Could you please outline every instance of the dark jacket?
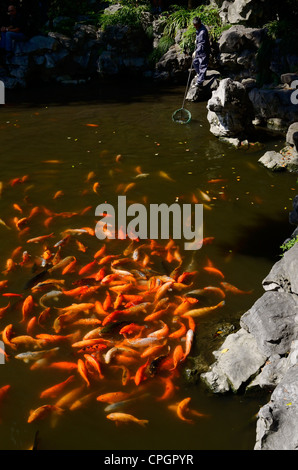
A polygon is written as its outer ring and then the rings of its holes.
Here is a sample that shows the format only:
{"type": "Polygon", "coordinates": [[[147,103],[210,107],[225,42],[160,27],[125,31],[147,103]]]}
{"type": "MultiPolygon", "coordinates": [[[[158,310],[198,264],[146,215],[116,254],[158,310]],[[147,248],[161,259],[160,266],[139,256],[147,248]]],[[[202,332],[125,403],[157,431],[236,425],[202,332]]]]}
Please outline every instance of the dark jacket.
{"type": "Polygon", "coordinates": [[[209,36],[207,28],[206,28],[202,23],[200,27],[196,32],[196,36],[195,49],[196,55],[209,55],[210,53],[210,47],[209,36]]]}

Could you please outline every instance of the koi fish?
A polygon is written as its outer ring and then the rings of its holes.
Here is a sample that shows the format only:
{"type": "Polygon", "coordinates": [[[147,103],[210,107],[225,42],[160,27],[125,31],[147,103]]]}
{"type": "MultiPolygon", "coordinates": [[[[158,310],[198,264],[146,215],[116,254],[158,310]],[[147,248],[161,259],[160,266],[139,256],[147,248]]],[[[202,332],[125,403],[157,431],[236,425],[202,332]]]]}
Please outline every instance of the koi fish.
{"type": "Polygon", "coordinates": [[[135,423],[144,427],[149,421],[145,419],[139,419],[134,416],[130,414],[118,412],[114,412],[116,413],[111,413],[106,416],[107,418],[108,419],[116,422],[116,424],[119,423],[135,423]]]}
{"type": "Polygon", "coordinates": [[[0,388],[0,402],[1,402],[11,388],[11,386],[9,385],[5,385],[0,388]]]}
{"type": "Polygon", "coordinates": [[[217,304],[218,305],[208,307],[204,307],[196,309],[191,310],[187,312],[187,314],[180,315],[183,317],[196,317],[207,314],[208,313],[217,309],[218,308],[222,307],[225,305],[225,301],[222,301],[217,304]]]}
{"type": "Polygon", "coordinates": [[[54,232],[51,233],[47,235],[40,236],[27,240],[27,243],[38,243],[54,236],[54,232]]]}
{"type": "Polygon", "coordinates": [[[213,267],[207,266],[203,268],[205,271],[211,274],[217,275],[218,276],[222,278],[223,280],[224,278],[224,274],[218,269],[213,267]]]}
{"type": "Polygon", "coordinates": [[[111,392],[100,395],[96,398],[96,400],[102,402],[111,404],[116,403],[120,401],[127,400],[129,397],[130,399],[131,394],[124,392],[119,391],[117,392],[111,392]]]}
{"type": "Polygon", "coordinates": [[[37,420],[44,419],[50,414],[54,412],[60,414],[61,414],[65,411],[63,409],[57,406],[53,405],[48,405],[48,404],[40,407],[35,410],[31,411],[29,417],[27,421],[29,423],[31,423],[37,420]]]}
{"type": "Polygon", "coordinates": [[[40,397],[41,399],[46,398],[57,398],[58,395],[65,389],[68,384],[74,380],[75,376],[73,375],[72,375],[66,379],[66,380],[51,387],[41,392],[40,397]]]}
{"type": "Polygon", "coordinates": [[[50,357],[60,350],[59,349],[58,347],[55,348],[47,350],[35,351],[29,351],[22,353],[19,354],[15,356],[15,359],[21,360],[26,363],[28,363],[32,361],[38,361],[38,360],[50,357]]]}
{"type": "Polygon", "coordinates": [[[230,292],[234,294],[238,294],[242,295],[246,294],[250,294],[254,291],[250,290],[251,291],[245,291],[241,290],[233,285],[227,282],[220,282],[221,286],[228,292],[230,292]]]}

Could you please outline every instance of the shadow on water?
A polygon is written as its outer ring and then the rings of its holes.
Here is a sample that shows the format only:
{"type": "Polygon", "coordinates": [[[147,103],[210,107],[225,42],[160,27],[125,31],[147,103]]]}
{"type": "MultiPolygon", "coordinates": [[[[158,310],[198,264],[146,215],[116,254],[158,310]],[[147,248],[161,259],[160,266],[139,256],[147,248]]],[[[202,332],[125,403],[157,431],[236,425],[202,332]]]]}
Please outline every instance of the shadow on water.
{"type": "Polygon", "coordinates": [[[115,79],[107,81],[91,81],[85,84],[64,85],[62,84],[40,84],[32,86],[25,90],[20,89],[6,90],[6,102],[15,105],[21,104],[33,107],[41,103],[46,104],[65,105],[71,103],[83,103],[87,102],[94,103],[98,101],[106,103],[118,103],[145,102],[150,95],[154,100],[159,96],[173,96],[177,95],[178,105],[182,99],[181,94],[181,90],[174,85],[156,83],[151,80],[146,81],[142,80],[130,80],[124,79],[120,81],[115,79]]]}
{"type": "Polygon", "coordinates": [[[239,234],[237,239],[233,241],[233,244],[225,243],[220,244],[220,248],[226,251],[233,249],[234,252],[245,256],[258,257],[262,257],[274,262],[279,261],[279,253],[282,252],[277,250],[284,242],[288,238],[291,231],[291,227],[285,218],[274,219],[266,216],[257,216],[254,226],[239,225],[239,234]]]}

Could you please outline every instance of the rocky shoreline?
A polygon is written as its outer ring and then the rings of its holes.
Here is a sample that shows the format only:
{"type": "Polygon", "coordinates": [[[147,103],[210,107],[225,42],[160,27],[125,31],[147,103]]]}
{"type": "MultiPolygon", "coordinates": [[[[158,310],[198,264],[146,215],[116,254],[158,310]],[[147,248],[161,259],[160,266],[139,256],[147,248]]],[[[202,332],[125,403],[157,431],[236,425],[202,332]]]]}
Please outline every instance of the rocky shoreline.
{"type": "Polygon", "coordinates": [[[264,390],[271,394],[270,401],[259,410],[256,429],[256,437],[255,450],[294,450],[298,448],[298,332],[297,324],[298,312],[298,274],[297,270],[298,256],[298,242],[272,267],[269,274],[263,281],[264,294],[254,304],[240,319],[240,327],[238,331],[227,336],[220,348],[213,353],[216,359],[207,372],[201,374],[201,379],[213,393],[222,394],[230,392],[236,393],[241,390],[247,394],[257,389],[264,390]]]}

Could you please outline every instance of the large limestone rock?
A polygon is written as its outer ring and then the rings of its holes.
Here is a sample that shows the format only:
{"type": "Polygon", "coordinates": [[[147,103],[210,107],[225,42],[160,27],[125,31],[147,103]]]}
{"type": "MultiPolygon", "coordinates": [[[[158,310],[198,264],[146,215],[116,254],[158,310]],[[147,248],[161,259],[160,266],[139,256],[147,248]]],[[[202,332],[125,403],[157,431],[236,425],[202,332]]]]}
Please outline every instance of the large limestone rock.
{"type": "Polygon", "coordinates": [[[211,366],[209,371],[201,375],[201,379],[211,388],[214,393],[224,393],[231,390],[235,392],[244,384],[255,375],[264,364],[267,356],[258,349],[257,343],[254,337],[246,332],[243,328],[236,333],[229,335],[219,350],[213,353],[217,361],[211,366]]]}
{"type": "Polygon", "coordinates": [[[258,71],[257,60],[257,53],[265,34],[265,30],[257,28],[248,28],[242,25],[236,25],[223,32],[219,40],[219,64],[224,72],[238,80],[246,79],[256,76],[258,71]]]}
{"type": "Polygon", "coordinates": [[[298,450],[298,365],[296,356],[296,361],[294,365],[288,369],[282,380],[276,387],[271,396],[270,402],[261,408],[258,414],[258,418],[256,432],[256,439],[255,450],[298,450]]]}
{"type": "Polygon", "coordinates": [[[287,128],[292,123],[298,120],[298,106],[292,103],[291,98],[293,90],[284,85],[274,87],[254,88],[249,91],[249,98],[253,106],[256,118],[257,118],[264,122],[268,122],[273,119],[276,118],[283,122],[283,126],[287,128]]]}
{"type": "Polygon", "coordinates": [[[291,145],[296,151],[297,153],[298,151],[298,122],[294,122],[296,123],[291,124],[288,130],[286,138],[287,144],[291,145]]]}
{"type": "Polygon", "coordinates": [[[241,83],[234,81],[229,78],[221,80],[221,81],[216,91],[213,92],[210,100],[208,101],[207,106],[208,111],[207,118],[210,124],[210,130],[216,137],[241,137],[246,135],[252,128],[253,112],[252,107],[247,95],[246,89],[241,83]]]}
{"type": "Polygon", "coordinates": [[[208,70],[206,74],[206,78],[201,87],[196,86],[196,75],[191,82],[186,98],[189,101],[195,102],[200,101],[204,101],[210,99],[212,95],[212,92],[218,88],[220,81],[220,72],[213,70],[208,70]]]}
{"type": "Polygon", "coordinates": [[[224,23],[229,24],[244,24],[252,26],[263,24],[267,13],[270,6],[270,0],[214,0],[210,3],[216,4],[220,9],[220,15],[224,23]]]}
{"type": "Polygon", "coordinates": [[[281,292],[272,291],[264,293],[262,297],[254,304],[252,308],[241,317],[240,326],[253,336],[256,340],[259,350],[268,357],[274,354],[284,355],[289,351],[291,343],[297,336],[296,317],[298,313],[298,297],[289,292],[281,292]]]}

